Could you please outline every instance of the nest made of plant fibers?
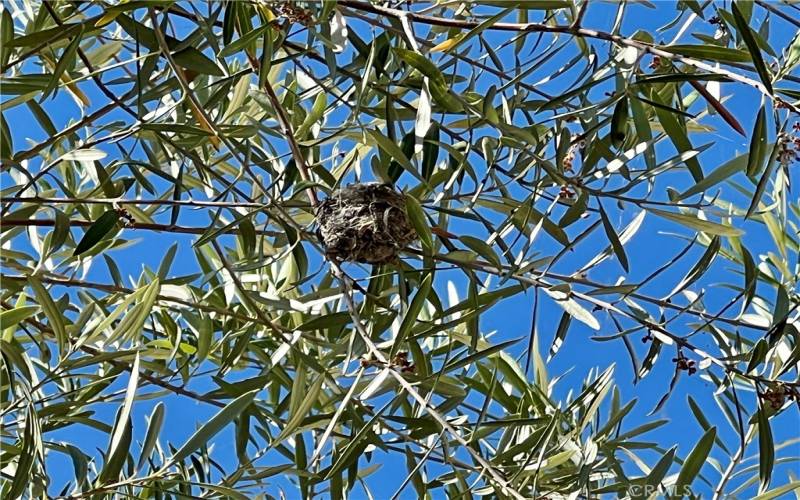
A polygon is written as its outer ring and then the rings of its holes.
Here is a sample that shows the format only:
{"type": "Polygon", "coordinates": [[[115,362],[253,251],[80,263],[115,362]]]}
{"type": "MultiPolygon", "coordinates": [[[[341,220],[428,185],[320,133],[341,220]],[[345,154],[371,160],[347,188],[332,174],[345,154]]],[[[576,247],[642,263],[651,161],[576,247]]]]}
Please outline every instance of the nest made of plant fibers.
{"type": "Polygon", "coordinates": [[[351,261],[375,264],[390,262],[395,260],[400,250],[417,239],[417,234],[407,217],[405,195],[396,191],[391,185],[378,183],[364,183],[351,185],[338,190],[320,203],[316,215],[319,226],[318,234],[329,258],[334,258],[340,261],[351,261]]]}

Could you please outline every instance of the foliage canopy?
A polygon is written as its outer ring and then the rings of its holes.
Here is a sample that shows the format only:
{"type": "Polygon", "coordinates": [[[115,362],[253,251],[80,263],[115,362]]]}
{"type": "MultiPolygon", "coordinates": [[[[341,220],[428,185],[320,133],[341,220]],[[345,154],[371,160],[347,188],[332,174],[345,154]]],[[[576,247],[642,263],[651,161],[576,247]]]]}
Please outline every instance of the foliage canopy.
{"type": "Polygon", "coordinates": [[[800,39],[799,7],[775,2],[539,0],[451,2],[91,1],[5,0],[0,18],[2,206],[2,361],[0,397],[3,498],[56,496],[333,498],[383,496],[442,498],[582,498],[608,494],[639,499],[660,493],[775,498],[796,489],[796,438],[784,436],[798,418],[800,205],[791,190],[797,176],[800,39]],[[317,237],[316,209],[340,187],[373,180],[405,193],[406,213],[417,238],[393,260],[372,265],[338,262],[317,237]],[[678,437],[658,433],[669,419],[681,421],[697,436],[690,449],[674,447],[678,437]],[[650,11],[675,15],[663,27],[651,29],[650,11]],[[625,365],[602,364],[607,350],[617,350],[625,365]],[[99,448],[84,443],[85,433],[102,436],[99,448]],[[566,356],[576,373],[552,368],[566,356]]]}

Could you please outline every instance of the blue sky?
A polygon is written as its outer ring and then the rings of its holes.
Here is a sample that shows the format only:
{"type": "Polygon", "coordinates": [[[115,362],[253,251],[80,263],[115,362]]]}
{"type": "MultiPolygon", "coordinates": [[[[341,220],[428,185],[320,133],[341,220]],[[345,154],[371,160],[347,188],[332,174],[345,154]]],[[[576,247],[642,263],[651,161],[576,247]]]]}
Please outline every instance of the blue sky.
{"type": "MultiPolygon", "coordinates": [[[[564,346],[547,366],[551,377],[567,373],[555,387],[555,395],[560,398],[579,391],[581,382],[591,370],[616,365],[615,378],[624,401],[638,397],[639,403],[627,420],[627,429],[657,418],[668,418],[670,422],[655,432],[643,436],[642,440],[656,442],[664,449],[678,444],[678,456],[685,456],[703,432],[686,405],[688,394],[698,401],[727,444],[735,448],[738,437],[726,422],[711,396],[716,386],[698,376],[682,376],[668,403],[653,417],[647,415],[667,389],[675,366],[669,360],[674,353],[665,349],[651,374],[635,385],[629,358],[621,341],[597,342],[590,336],[615,333],[614,325],[604,314],[596,313],[602,328],[597,333],[575,321],[564,346]]],[[[157,269],[169,247],[176,243],[179,249],[169,276],[187,275],[199,270],[191,246],[197,237],[190,235],[125,230],[123,237],[132,243],[125,248],[109,251],[125,277],[138,278],[143,268],[157,269]]],[[[625,248],[632,266],[626,282],[635,283],[678,252],[687,242],[668,233],[692,236],[686,229],[648,216],[645,224],[625,248]]],[[[158,400],[167,405],[165,426],[161,439],[162,446],[182,444],[200,424],[214,414],[216,409],[174,396],[159,396],[150,400],[146,396],[135,404],[133,415],[135,439],[143,439],[146,418],[158,400]]],[[[530,334],[533,296],[532,291],[499,303],[481,318],[481,332],[496,332],[492,338],[495,342],[523,338],[511,351],[521,355],[530,334]]],[[[715,145],[699,156],[706,173],[747,149],[749,139],[739,136],[716,115],[702,121],[716,130],[691,136],[695,146],[711,142],[715,145]]],[[[645,5],[631,5],[620,30],[627,36],[640,29],[652,33],[676,15],[672,2],[656,2],[653,9],[645,5]]],[[[689,290],[706,289],[705,302],[710,312],[722,307],[732,294],[720,284],[742,281],[720,258],[710,272],[689,290]]],[[[384,463],[369,483],[375,498],[389,498],[404,477],[405,466],[403,456],[386,457],[376,452],[371,463],[384,463]]],[[[754,90],[742,85],[722,84],[723,96],[731,96],[726,104],[747,131],[752,129],[759,97],[754,90]]],[[[45,136],[24,105],[2,111],[11,125],[16,149],[26,148],[26,141],[40,142],[45,136]]],[[[48,434],[48,439],[68,441],[99,457],[93,450],[107,448],[107,434],[76,425],[48,434]]],[[[541,297],[537,319],[540,351],[547,352],[562,310],[545,297],[541,297]]],[[[579,251],[568,254],[553,271],[570,275],[608,244],[602,237],[583,243],[579,251]]],[[[63,91],[44,105],[59,129],[81,115],[72,98],[63,91]]],[[[653,294],[666,294],[694,264],[704,249],[696,247],[652,287],[653,294]]],[[[51,454],[47,465],[52,478],[51,493],[57,493],[72,476],[71,463],[65,455],[51,454]]],[[[594,28],[608,28],[614,23],[615,7],[607,3],[592,2],[584,23],[594,28]]],[[[791,409],[771,422],[776,443],[797,437],[797,412],[791,409]]],[[[762,227],[748,222],[746,244],[754,255],[774,250],[762,227]]],[[[234,437],[231,427],[218,435],[216,457],[224,466],[233,467],[237,462],[231,446],[234,437]]],[[[462,298],[466,295],[465,280],[458,271],[443,271],[436,274],[436,288],[442,298],[447,297],[447,282],[452,279],[462,298]]],[[[591,272],[591,280],[613,283],[623,272],[614,258],[591,272]]],[[[605,206],[617,228],[629,223],[636,212],[630,205],[620,209],[609,204],[605,206]]],[[[776,48],[784,47],[794,34],[784,23],[773,23],[771,40],[776,48]]],[[[689,186],[689,176],[683,172],[661,179],[655,188],[665,191],[667,186],[682,190],[689,186]]],[[[110,278],[102,259],[96,259],[85,280],[109,284],[110,278]]],[[[209,223],[206,212],[183,209],[180,224],[201,225],[209,223]]],[[[119,400],[103,405],[94,405],[97,419],[112,423],[119,400]]],[[[773,486],[785,483],[791,464],[778,464],[774,475],[773,486]]],[[[542,86],[544,91],[557,95],[572,78],[566,77],[542,86]]],[[[106,100],[90,83],[81,86],[96,107],[106,100]]],[[[276,478],[276,485],[286,488],[287,498],[298,498],[298,493],[285,478],[276,478]]],[[[488,33],[485,38],[493,47],[508,39],[503,33],[488,33]]],[[[565,61],[556,59],[535,74],[544,75],[559,68],[565,61]]],[[[542,241],[540,249],[544,256],[559,249],[553,241],[542,241]]],[[[207,380],[189,385],[199,393],[216,387],[207,380]]],[[[106,116],[101,123],[129,119],[119,111],[106,116]]],[[[449,228],[451,232],[474,231],[473,227],[458,222],[449,228]]],[[[659,160],[669,158],[672,145],[666,144],[658,150],[659,160]]],[[[744,205],[747,200],[726,189],[727,198],[744,205]]],[[[24,251],[30,250],[22,238],[16,238],[12,247],[24,251]]],[[[606,43],[592,42],[603,58],[609,49],[606,43]]],[[[670,41],[678,28],[674,28],[655,40],[670,41]]],[[[652,466],[658,455],[646,452],[641,455],[652,466]]],[[[352,26],[365,38],[371,37],[365,26],[352,26]]],[[[121,377],[113,386],[123,392],[127,380],[121,377]]],[[[640,359],[647,347],[634,338],[640,359]]],[[[401,498],[417,497],[410,487],[403,491],[401,498]]],[[[794,443],[789,455],[800,456],[800,445],[794,443]]],[[[323,263],[315,255],[309,268],[315,269],[323,263]]],[[[698,338],[697,344],[711,348],[709,339],[698,338]]],[[[497,81],[487,78],[479,83],[487,87],[497,81]]],[[[726,457],[716,449],[712,456],[723,461],[726,457]]],[[[365,498],[364,493],[357,488],[352,498],[365,498]]],[[[398,184],[406,185],[414,180],[403,176],[398,184]]],[[[57,297],[68,290],[56,287],[53,294],[57,297]]],[[[594,93],[613,89],[613,78],[608,88],[598,88],[594,93]]],[[[34,158],[30,168],[36,170],[41,162],[34,158]]],[[[253,375],[242,373],[230,375],[235,379],[253,375]]],[[[114,148],[107,148],[111,160],[115,157],[114,148]]],[[[224,237],[220,241],[232,245],[232,238],[224,237]]],[[[28,64],[25,70],[36,73],[37,69],[28,64]]],[[[5,188],[9,179],[5,174],[2,178],[5,188]]],[[[747,457],[757,452],[755,448],[749,449],[747,457]]],[[[355,276],[363,272],[351,267],[355,276]]],[[[704,22],[698,21],[692,28],[698,28],[704,22]]],[[[509,57],[502,62],[513,65],[509,57]]],[[[695,113],[703,108],[695,104],[695,113]]],[[[706,24],[704,31],[714,30],[706,24]]],[[[201,193],[192,193],[199,200],[201,193]]]]}

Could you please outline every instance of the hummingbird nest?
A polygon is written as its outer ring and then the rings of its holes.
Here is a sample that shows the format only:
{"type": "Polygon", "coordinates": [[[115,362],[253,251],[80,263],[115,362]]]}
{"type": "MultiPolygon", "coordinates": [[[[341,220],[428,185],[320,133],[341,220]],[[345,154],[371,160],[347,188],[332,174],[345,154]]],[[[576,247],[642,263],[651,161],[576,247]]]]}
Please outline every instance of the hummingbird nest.
{"type": "Polygon", "coordinates": [[[318,234],[328,257],[343,261],[351,261],[375,264],[393,261],[401,249],[417,239],[417,234],[407,217],[405,195],[394,190],[391,185],[378,183],[353,184],[338,190],[319,204],[316,215],[319,226],[318,234]]]}

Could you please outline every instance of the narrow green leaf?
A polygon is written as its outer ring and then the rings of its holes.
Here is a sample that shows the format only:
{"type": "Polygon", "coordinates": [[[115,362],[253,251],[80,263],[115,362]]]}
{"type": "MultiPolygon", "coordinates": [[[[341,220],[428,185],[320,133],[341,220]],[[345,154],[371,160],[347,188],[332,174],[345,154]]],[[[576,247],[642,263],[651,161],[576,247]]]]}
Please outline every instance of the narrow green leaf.
{"type": "MultiPolygon", "coordinates": [[[[231,422],[247,407],[251,404],[260,388],[246,393],[233,400],[199,428],[172,457],[168,462],[171,464],[181,461],[190,456],[194,451],[203,446],[208,444],[212,438],[231,422]]],[[[309,397],[313,403],[316,396],[312,396],[309,392],[309,397]]]]}
{"type": "Polygon", "coordinates": [[[51,254],[57,251],[65,242],[69,235],[70,227],[70,222],[68,217],[60,210],[54,208],[55,218],[54,230],[50,242],[48,253],[51,254]]]}
{"type": "Polygon", "coordinates": [[[127,341],[137,339],[140,333],[151,313],[160,289],[160,280],[156,277],[152,282],[142,289],[137,290],[137,295],[141,290],[141,301],[134,306],[123,318],[116,326],[105,342],[110,343],[121,338],[127,341]]]}
{"type": "Polygon", "coordinates": [[[740,229],[701,219],[690,215],[651,208],[647,208],[648,211],[654,214],[685,226],[694,230],[703,232],[714,235],[725,236],[740,236],[745,233],[740,229]]]}
{"type": "Polygon", "coordinates": [[[171,245],[160,264],[157,273],[159,280],[163,280],[167,279],[173,261],[176,253],[178,244],[176,242],[171,245]]]}
{"type": "Polygon", "coordinates": [[[762,57],[760,49],[746,19],[739,8],[740,0],[732,2],[732,12],[737,26],[737,30],[744,41],[747,47],[755,67],[762,82],[771,95],[773,92],[771,81],[771,76],[762,57]]]}
{"type": "Polygon", "coordinates": [[[432,122],[424,139],[423,147],[422,166],[421,176],[427,181],[430,181],[432,175],[433,175],[438,157],[439,151],[440,130],[438,125],[436,122],[432,122]]]}
{"type": "MultiPolygon", "coordinates": [[[[653,106],[657,117],[664,130],[680,153],[685,153],[695,149],[687,135],[685,127],[681,123],[675,113],[659,106],[653,106]]],[[[687,158],[685,162],[695,181],[698,182],[703,179],[702,169],[696,157],[687,158]]],[[[655,95],[653,99],[659,99],[655,95]]],[[[664,105],[664,102],[658,103],[664,105]]],[[[657,102],[654,100],[653,105],[657,102]]]]}
{"type": "Polygon", "coordinates": [[[337,457],[325,476],[324,480],[328,480],[334,475],[345,468],[350,466],[351,463],[359,458],[361,452],[367,443],[364,442],[367,438],[374,434],[373,427],[383,413],[391,404],[394,400],[390,400],[386,404],[376,411],[372,418],[361,427],[356,434],[346,441],[346,446],[343,451],[333,457],[337,457]]]}
{"type": "Polygon", "coordinates": [[[800,62],[800,31],[798,31],[789,44],[784,62],[784,66],[781,71],[781,75],[787,74],[797,66],[800,62]]]}
{"type": "Polygon", "coordinates": [[[430,227],[426,218],[423,210],[416,198],[410,195],[406,195],[406,209],[409,219],[417,233],[424,249],[425,249],[429,252],[433,252],[433,239],[430,227]]]}
{"type": "Polygon", "coordinates": [[[719,251],[721,246],[720,237],[714,236],[701,257],[689,271],[686,275],[670,293],[670,297],[682,291],[700,278],[709,268],[719,251]]]}
{"type": "Polygon", "coordinates": [[[610,133],[611,137],[611,141],[614,147],[619,148],[622,144],[626,136],[628,128],[628,99],[624,97],[618,101],[614,109],[611,124],[611,129],[610,133]]]}
{"type": "Polygon", "coordinates": [[[95,337],[111,326],[116,319],[125,312],[130,305],[145,293],[148,287],[143,287],[130,294],[128,294],[120,304],[98,324],[93,328],[85,332],[78,340],[76,344],[77,347],[94,341],[95,337]]]}
{"type": "Polygon", "coordinates": [[[2,14],[0,14],[0,66],[5,66],[9,61],[12,50],[11,50],[14,37],[14,30],[13,19],[10,13],[9,9],[3,9],[2,14]]]}
{"type": "Polygon", "coordinates": [[[743,303],[743,310],[747,309],[755,296],[758,274],[759,273],[754,260],[750,252],[744,247],[742,247],[742,253],[744,268],[744,272],[745,282],[744,286],[745,294],[745,299],[743,303]]]}
{"type": "Polygon", "coordinates": [[[603,207],[598,199],[598,205],[603,226],[607,236],[609,239],[615,254],[625,272],[629,272],[629,263],[624,248],[603,207]]]}
{"type": "Polygon", "coordinates": [[[582,322],[594,330],[600,330],[600,325],[596,318],[588,311],[584,308],[575,300],[570,297],[569,294],[559,290],[553,290],[544,288],[544,291],[561,307],[574,318],[582,322]]]}
{"type": "Polygon", "coordinates": [[[226,42],[226,46],[218,53],[219,57],[226,57],[232,55],[246,48],[255,42],[268,29],[272,29],[272,23],[266,23],[246,33],[234,42],[226,42]]]}
{"type": "Polygon", "coordinates": [[[771,154],[767,162],[766,168],[759,179],[757,185],[744,219],[749,219],[754,214],[760,203],[761,199],[769,181],[770,180],[778,162],[776,160],[781,148],[780,141],[776,141],[771,154]]]}
{"type": "MultiPolygon", "coordinates": [[[[690,408],[695,418],[703,429],[707,431],[712,427],[705,416],[702,410],[698,404],[691,396],[687,396],[687,400],[690,408]]],[[[730,452],[727,448],[724,443],[719,436],[716,436],[715,439],[716,444],[724,451],[730,454],[730,452]]]]}
{"type": "Polygon", "coordinates": [[[104,254],[103,257],[109,272],[115,285],[119,286],[123,286],[123,282],[119,268],[115,262],[109,256],[104,254]]]}
{"type": "Polygon", "coordinates": [[[446,85],[446,81],[444,76],[437,66],[428,58],[414,51],[400,48],[393,48],[394,52],[405,62],[414,68],[420,71],[423,75],[428,77],[432,81],[429,83],[438,83],[442,85],[446,85]]]}
{"type": "Polygon", "coordinates": [[[747,175],[753,177],[759,173],[763,167],[767,152],[767,138],[766,115],[766,107],[762,105],[758,113],[751,137],[749,152],[746,169],[747,175]]]}
{"type": "Polygon", "coordinates": [[[234,35],[237,22],[238,11],[238,4],[235,2],[227,2],[225,8],[223,19],[223,36],[222,38],[223,42],[226,46],[231,43],[234,35]]]}
{"type": "Polygon", "coordinates": [[[759,476],[760,482],[759,493],[764,493],[768,488],[770,483],[775,459],[774,454],[774,444],[766,407],[762,406],[757,413],[759,452],[759,476]]]}
{"type": "Polygon", "coordinates": [[[739,172],[744,170],[749,156],[746,154],[742,154],[723,164],[701,180],[678,196],[676,201],[681,201],[695,194],[708,191],[712,187],[726,180],[739,172]]]}
{"type": "Polygon", "coordinates": [[[452,96],[446,80],[443,74],[439,69],[432,61],[421,54],[410,50],[398,48],[394,48],[395,53],[405,62],[419,71],[430,79],[429,86],[431,94],[435,101],[442,105],[450,112],[458,112],[462,109],[459,101],[452,96]]]}
{"type": "Polygon", "coordinates": [[[696,444],[684,462],[676,481],[675,490],[678,495],[682,495],[686,488],[690,487],[705,463],[713,446],[716,436],[716,427],[712,427],[707,430],[696,444]]]}
{"type": "Polygon", "coordinates": [[[567,335],[571,321],[572,316],[567,312],[565,311],[562,315],[560,320],[550,348],[547,361],[549,362],[557,353],[560,349],[567,335]]]}
{"type": "Polygon", "coordinates": [[[141,469],[150,456],[155,446],[163,423],[165,411],[165,407],[163,402],[159,401],[154,408],[149,418],[147,431],[142,446],[140,456],[135,470],[141,470],[141,469]]]}
{"type": "Polygon", "coordinates": [[[646,480],[647,485],[654,487],[658,487],[666,476],[673,462],[676,449],[676,447],[673,447],[662,456],[662,457],[652,469],[646,480]]]}
{"type": "Polygon", "coordinates": [[[561,228],[565,228],[577,221],[584,212],[585,212],[588,205],[588,193],[584,190],[582,190],[575,201],[569,207],[558,222],[558,226],[561,228]]]}
{"type": "Polygon", "coordinates": [[[465,34],[460,34],[455,37],[448,40],[448,42],[453,41],[450,43],[446,43],[440,44],[441,48],[439,50],[446,52],[451,52],[464,43],[481,33],[495,24],[509,14],[518,5],[513,5],[488,18],[465,34]]]}
{"type": "Polygon", "coordinates": [[[495,353],[503,351],[521,340],[517,338],[508,341],[502,342],[482,350],[469,355],[461,359],[453,361],[444,367],[444,372],[449,372],[464,367],[468,366],[480,360],[488,357],[495,353]]]}
{"type": "Polygon", "coordinates": [[[193,247],[199,247],[210,241],[221,234],[231,231],[234,227],[239,226],[244,219],[253,217],[259,213],[258,209],[245,214],[238,214],[234,220],[222,226],[216,227],[212,227],[193,243],[193,247]]]}
{"type": "Polygon", "coordinates": [[[402,344],[413,327],[417,323],[418,317],[427,299],[432,287],[432,273],[426,273],[426,274],[409,305],[405,315],[398,330],[398,332],[391,350],[392,357],[398,352],[402,344]]]}
{"type": "Polygon", "coordinates": [[[16,468],[11,485],[6,493],[6,498],[12,499],[21,498],[26,489],[30,484],[32,479],[31,474],[36,457],[35,449],[37,421],[38,417],[31,406],[25,419],[25,425],[21,441],[22,448],[16,463],[16,468]]]}
{"type": "Polygon", "coordinates": [[[500,259],[491,246],[489,245],[481,239],[468,235],[459,235],[459,240],[472,250],[495,266],[499,268],[502,264],[500,259]]]}
{"type": "Polygon", "coordinates": [[[324,116],[327,104],[327,95],[324,91],[317,94],[317,95],[310,111],[306,116],[302,124],[295,132],[296,137],[301,139],[307,136],[312,127],[324,116]]]}
{"type": "Polygon", "coordinates": [[[119,441],[114,451],[117,453],[107,452],[105,463],[98,478],[100,483],[114,482],[119,479],[122,469],[128,454],[132,439],[132,420],[130,416],[124,421],[121,418],[124,410],[121,406],[117,411],[115,417],[115,423],[111,435],[115,436],[119,435],[119,441]]]}
{"type": "Polygon", "coordinates": [[[686,45],[678,44],[663,47],[663,49],[669,52],[690,58],[711,60],[721,62],[751,62],[751,55],[747,52],[742,50],[717,46],[703,45],[686,45]]]}
{"type": "Polygon", "coordinates": [[[112,209],[102,214],[88,229],[74,250],[73,256],[81,255],[91,249],[115,228],[119,219],[119,215],[116,210],[112,209]]]}
{"type": "Polygon", "coordinates": [[[241,241],[244,255],[249,257],[255,255],[256,244],[257,238],[254,224],[250,218],[242,218],[239,224],[239,234],[241,241]]]}
{"type": "Polygon", "coordinates": [[[39,306],[23,306],[8,310],[5,310],[0,313],[0,328],[5,329],[12,328],[21,322],[37,313],[40,309],[39,306]]]}
{"type": "Polygon", "coordinates": [[[59,84],[60,80],[66,69],[74,63],[77,51],[80,45],[83,34],[83,26],[81,26],[76,35],[59,57],[48,84],[44,90],[40,99],[40,102],[44,101],[49,95],[59,84]]]}
{"type": "Polygon", "coordinates": [[[272,442],[272,446],[276,446],[284,440],[292,435],[306,417],[310,409],[318,402],[318,398],[321,391],[325,376],[321,373],[303,395],[301,402],[284,425],[280,433],[272,442]]]}
{"type": "MultiPolygon", "coordinates": [[[[189,46],[172,53],[175,62],[182,67],[200,74],[218,76],[225,76],[217,64],[194,47],[189,46]]],[[[154,31],[126,15],[122,14],[116,17],[116,22],[132,37],[142,45],[152,51],[159,51],[160,47],[154,31]]],[[[171,51],[181,47],[185,43],[165,34],[167,45],[171,51]]]]}
{"type": "Polygon", "coordinates": [[[106,463],[100,474],[101,483],[117,480],[123,464],[129,452],[132,430],[131,420],[130,416],[138,383],[140,360],[140,355],[137,351],[132,365],[124,401],[117,414],[113,432],[110,439],[106,457],[106,463]]]}
{"type": "Polygon", "coordinates": [[[423,180],[409,159],[398,145],[376,129],[370,129],[368,132],[369,136],[375,141],[380,149],[381,149],[406,170],[419,180],[423,180]]]}
{"type": "MultiPolygon", "coordinates": [[[[401,141],[400,148],[406,159],[407,158],[412,158],[414,154],[415,142],[415,134],[413,130],[404,135],[401,141]]],[[[397,182],[405,169],[398,160],[392,159],[389,165],[388,172],[389,179],[393,183],[397,182]]]]}
{"type": "Polygon", "coordinates": [[[28,280],[34,292],[37,301],[42,308],[56,337],[56,341],[60,352],[62,356],[67,355],[68,335],[66,329],[62,312],[56,305],[49,293],[44,287],[38,278],[31,276],[28,280]]]}
{"type": "Polygon", "coordinates": [[[659,83],[685,82],[692,81],[712,81],[727,82],[731,79],[724,75],[713,73],[687,73],[682,73],[659,74],[653,75],[639,75],[633,85],[649,85],[659,83]]]}
{"type": "Polygon", "coordinates": [[[786,493],[800,491],[800,481],[796,481],[789,483],[760,494],[752,499],[755,500],[771,500],[780,497],[786,493]]]}
{"type": "Polygon", "coordinates": [[[0,114],[0,159],[8,159],[12,158],[14,154],[13,141],[13,135],[4,115],[0,114]]]}
{"type": "Polygon", "coordinates": [[[45,43],[52,45],[61,40],[69,37],[83,28],[84,23],[71,23],[60,26],[43,30],[36,31],[32,33],[15,38],[8,43],[7,48],[26,47],[33,47],[45,43]]]}
{"type": "Polygon", "coordinates": [[[250,410],[246,409],[235,421],[235,437],[236,455],[239,460],[240,464],[248,463],[247,446],[251,436],[250,431],[251,426],[250,421],[250,410]]]}
{"type": "Polygon", "coordinates": [[[650,347],[644,358],[637,374],[639,379],[642,379],[649,374],[657,359],[664,344],[656,338],[650,342],[650,347]]]}
{"type": "Polygon", "coordinates": [[[766,339],[761,338],[756,344],[752,350],[751,348],[747,369],[746,367],[745,373],[749,374],[754,370],[762,363],[764,362],[769,347],[766,339]]]}
{"type": "MultiPolygon", "coordinates": [[[[651,141],[653,137],[649,118],[642,101],[638,99],[629,100],[630,108],[638,141],[647,142],[651,141]]],[[[657,163],[655,151],[655,148],[649,147],[644,151],[645,160],[648,170],[652,170],[656,168],[657,163]]]]}

